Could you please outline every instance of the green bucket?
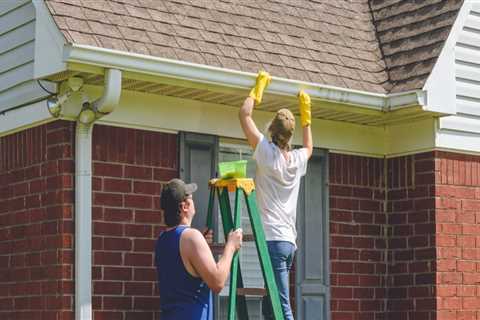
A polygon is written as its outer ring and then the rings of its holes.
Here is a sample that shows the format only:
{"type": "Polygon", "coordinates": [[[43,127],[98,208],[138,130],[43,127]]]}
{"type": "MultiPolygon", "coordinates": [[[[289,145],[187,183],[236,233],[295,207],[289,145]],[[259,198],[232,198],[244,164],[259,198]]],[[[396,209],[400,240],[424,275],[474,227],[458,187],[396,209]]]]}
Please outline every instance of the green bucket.
{"type": "Polygon", "coordinates": [[[247,165],[248,161],[246,160],[239,160],[237,161],[223,162],[219,163],[219,174],[221,179],[240,178],[244,178],[246,177],[247,165]]]}

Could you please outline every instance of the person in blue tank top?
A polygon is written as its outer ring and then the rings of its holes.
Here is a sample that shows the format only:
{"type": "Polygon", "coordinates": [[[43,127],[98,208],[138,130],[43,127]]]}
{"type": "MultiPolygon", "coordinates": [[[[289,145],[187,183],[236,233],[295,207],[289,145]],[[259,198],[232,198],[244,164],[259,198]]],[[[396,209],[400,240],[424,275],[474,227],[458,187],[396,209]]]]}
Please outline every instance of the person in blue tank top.
{"type": "Polygon", "coordinates": [[[198,187],[194,183],[188,184],[179,179],[172,179],[163,188],[160,201],[164,214],[164,218],[167,229],[158,236],[155,248],[155,262],[157,271],[160,299],[161,320],[211,320],[213,313],[211,290],[218,293],[222,290],[228,277],[233,254],[241,247],[243,234],[241,229],[230,232],[223,254],[217,263],[214,259],[213,255],[203,234],[190,226],[195,213],[195,207],[192,195],[198,187]]]}

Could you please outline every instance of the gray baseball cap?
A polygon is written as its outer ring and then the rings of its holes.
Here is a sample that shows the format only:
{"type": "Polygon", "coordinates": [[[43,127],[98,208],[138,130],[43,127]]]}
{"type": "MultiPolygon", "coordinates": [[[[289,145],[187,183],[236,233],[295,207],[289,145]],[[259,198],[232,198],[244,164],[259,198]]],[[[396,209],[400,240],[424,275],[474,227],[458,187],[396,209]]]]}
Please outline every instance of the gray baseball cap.
{"type": "Polygon", "coordinates": [[[197,185],[194,183],[187,184],[180,179],[174,178],[167,183],[163,188],[161,195],[160,203],[162,209],[172,208],[172,206],[178,208],[178,205],[188,197],[186,196],[193,194],[197,189],[197,185]]]}

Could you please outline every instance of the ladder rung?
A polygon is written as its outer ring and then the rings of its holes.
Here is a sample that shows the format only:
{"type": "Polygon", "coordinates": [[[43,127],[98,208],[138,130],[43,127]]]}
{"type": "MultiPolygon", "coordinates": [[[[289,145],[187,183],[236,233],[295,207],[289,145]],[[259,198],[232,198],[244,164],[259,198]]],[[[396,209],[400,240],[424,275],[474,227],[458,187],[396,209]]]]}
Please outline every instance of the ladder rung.
{"type": "Polygon", "coordinates": [[[242,296],[266,296],[267,294],[267,290],[264,288],[238,288],[237,291],[237,295],[242,296]]]}

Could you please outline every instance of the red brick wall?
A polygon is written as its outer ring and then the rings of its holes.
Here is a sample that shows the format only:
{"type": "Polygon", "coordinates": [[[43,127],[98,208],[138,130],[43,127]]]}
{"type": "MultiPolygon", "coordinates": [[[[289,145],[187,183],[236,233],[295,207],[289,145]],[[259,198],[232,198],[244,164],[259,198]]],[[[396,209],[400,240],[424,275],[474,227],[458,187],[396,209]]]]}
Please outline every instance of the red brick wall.
{"type": "Polygon", "coordinates": [[[163,225],[162,215],[159,209],[159,194],[162,183],[178,175],[177,152],[177,135],[151,132],[130,129],[102,126],[94,126],[93,139],[93,261],[93,304],[95,320],[105,319],[112,320],[146,319],[150,320],[158,319],[159,304],[156,273],[154,266],[154,243],[163,225]]]}
{"type": "Polygon", "coordinates": [[[387,286],[387,306],[386,319],[413,320],[413,319],[432,320],[436,319],[435,278],[435,201],[434,197],[435,179],[435,164],[434,153],[424,153],[415,155],[389,159],[387,168],[388,196],[387,222],[388,228],[387,239],[388,253],[387,286]]]}
{"type": "Polygon", "coordinates": [[[434,195],[435,181],[435,161],[433,152],[411,156],[395,158],[387,160],[335,154],[330,154],[330,183],[331,299],[332,319],[357,319],[435,319],[436,306],[435,299],[435,203],[434,195]]]}
{"type": "Polygon", "coordinates": [[[384,160],[371,158],[334,154],[329,154],[330,232],[331,284],[331,311],[333,320],[368,319],[380,319],[385,307],[385,295],[386,245],[383,231],[386,220],[386,214],[383,209],[385,201],[384,172],[384,160]]]}
{"type": "Polygon", "coordinates": [[[58,121],[0,138],[0,319],[73,319],[73,293],[74,289],[73,278],[73,188],[74,172],[73,149],[74,125],[68,122],[58,121]]]}
{"type": "MultiPolygon", "coordinates": [[[[441,152],[432,152],[387,160],[335,154],[329,154],[330,204],[331,311],[333,320],[368,319],[480,320],[480,157],[441,152]]],[[[74,123],[58,121],[0,138],[0,319],[73,319],[74,263],[73,243],[74,159],[74,123]]],[[[96,125],[93,142],[93,263],[94,319],[156,319],[158,315],[158,292],[153,257],[154,242],[163,225],[158,196],[162,184],[178,174],[176,135],[96,125]]]]}
{"type": "Polygon", "coordinates": [[[440,152],[436,153],[435,171],[437,181],[436,190],[436,205],[437,263],[437,272],[438,320],[480,320],[480,157],[440,152]]]}

